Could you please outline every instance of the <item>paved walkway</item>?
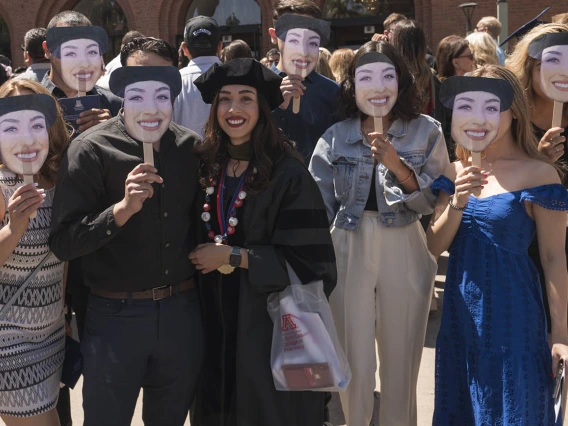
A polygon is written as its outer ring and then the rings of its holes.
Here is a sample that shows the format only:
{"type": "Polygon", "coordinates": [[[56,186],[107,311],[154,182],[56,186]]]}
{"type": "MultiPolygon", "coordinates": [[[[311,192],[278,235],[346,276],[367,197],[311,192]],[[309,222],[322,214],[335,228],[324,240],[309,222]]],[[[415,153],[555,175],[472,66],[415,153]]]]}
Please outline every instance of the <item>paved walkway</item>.
{"type": "MultiPolygon", "coordinates": [[[[436,299],[438,306],[438,310],[430,314],[418,383],[418,426],[431,426],[434,403],[434,382],[435,342],[440,324],[441,314],[441,309],[443,301],[443,290],[445,278],[445,272],[447,265],[447,257],[441,257],[439,263],[439,273],[436,284],[436,299]]],[[[83,413],[81,408],[82,400],[81,393],[82,379],[71,393],[73,422],[75,426],[82,426],[83,420],[83,413]]],[[[337,426],[343,425],[344,421],[338,398],[335,395],[330,406],[332,423],[337,426]]],[[[141,396],[138,402],[133,420],[131,426],[144,426],[141,417],[141,396]]],[[[375,415],[377,414],[378,406],[378,399],[375,408],[375,415]]],[[[371,426],[379,426],[375,419],[371,426]]],[[[0,426],[4,426],[3,422],[0,421],[0,426]]],[[[189,426],[189,420],[184,425],[189,426]]],[[[568,426],[568,420],[564,425],[568,426]]]]}

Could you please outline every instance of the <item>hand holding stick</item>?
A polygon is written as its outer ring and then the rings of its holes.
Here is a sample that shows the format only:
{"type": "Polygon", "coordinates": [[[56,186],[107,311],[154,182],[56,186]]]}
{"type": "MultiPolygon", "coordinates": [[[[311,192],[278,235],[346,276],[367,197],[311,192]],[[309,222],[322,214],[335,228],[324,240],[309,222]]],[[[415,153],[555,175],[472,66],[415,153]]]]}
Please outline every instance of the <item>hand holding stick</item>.
{"type": "MultiPolygon", "coordinates": [[[[481,169],[482,160],[481,159],[481,152],[473,152],[471,153],[472,157],[472,166],[481,169]]],[[[480,187],[476,187],[472,192],[474,196],[478,197],[481,193],[481,189],[480,187]]]]}

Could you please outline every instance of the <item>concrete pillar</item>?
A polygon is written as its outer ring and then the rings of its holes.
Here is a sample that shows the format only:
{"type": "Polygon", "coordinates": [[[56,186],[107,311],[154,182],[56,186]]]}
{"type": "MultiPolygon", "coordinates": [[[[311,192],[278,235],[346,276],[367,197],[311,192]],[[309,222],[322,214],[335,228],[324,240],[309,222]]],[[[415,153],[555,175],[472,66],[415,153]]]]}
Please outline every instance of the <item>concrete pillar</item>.
{"type": "MultiPolygon", "coordinates": [[[[498,44],[500,44],[501,40],[507,37],[509,33],[508,28],[508,4],[507,0],[497,0],[497,18],[501,24],[501,34],[498,38],[498,44]]],[[[507,45],[502,46],[503,51],[507,50],[507,45]]]]}

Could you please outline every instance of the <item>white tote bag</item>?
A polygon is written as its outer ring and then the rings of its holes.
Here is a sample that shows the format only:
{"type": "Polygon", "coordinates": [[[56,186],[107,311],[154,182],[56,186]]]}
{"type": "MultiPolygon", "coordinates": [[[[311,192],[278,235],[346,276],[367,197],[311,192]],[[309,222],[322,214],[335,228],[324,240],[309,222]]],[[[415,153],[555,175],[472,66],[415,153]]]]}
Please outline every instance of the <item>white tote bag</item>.
{"type": "Polygon", "coordinates": [[[276,389],[284,391],[336,391],[345,390],[351,378],[351,371],[346,357],[340,345],[329,304],[323,290],[323,282],[319,281],[304,285],[287,262],[288,273],[291,285],[281,292],[270,295],[268,299],[268,310],[274,324],[271,358],[271,365],[276,389]]]}

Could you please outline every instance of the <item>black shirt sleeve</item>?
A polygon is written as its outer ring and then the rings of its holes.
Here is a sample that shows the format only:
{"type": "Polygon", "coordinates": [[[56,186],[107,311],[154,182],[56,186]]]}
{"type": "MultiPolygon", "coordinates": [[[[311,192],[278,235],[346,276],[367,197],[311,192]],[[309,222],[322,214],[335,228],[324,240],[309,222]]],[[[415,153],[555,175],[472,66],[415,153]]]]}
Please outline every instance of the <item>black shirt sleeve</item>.
{"type": "Polygon", "coordinates": [[[55,196],[53,205],[50,244],[51,249],[59,259],[65,261],[91,253],[109,241],[121,230],[115,223],[113,212],[114,205],[104,208],[102,202],[105,189],[101,162],[87,140],[82,140],[71,143],[64,155],[60,166],[55,196]]]}

